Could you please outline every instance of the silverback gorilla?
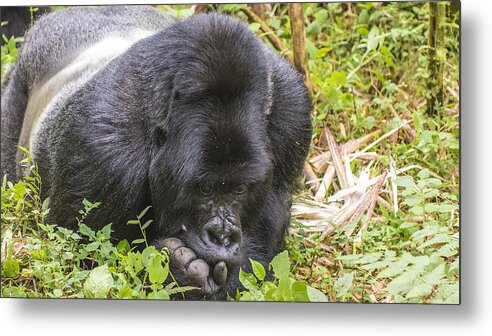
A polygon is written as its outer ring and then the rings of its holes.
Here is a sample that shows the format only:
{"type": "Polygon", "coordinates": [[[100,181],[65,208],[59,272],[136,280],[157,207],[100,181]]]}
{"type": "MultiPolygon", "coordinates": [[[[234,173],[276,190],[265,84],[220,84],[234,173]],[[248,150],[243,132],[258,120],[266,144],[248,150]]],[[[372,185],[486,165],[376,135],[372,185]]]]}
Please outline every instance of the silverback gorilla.
{"type": "Polygon", "coordinates": [[[159,248],[168,247],[171,252],[171,269],[179,284],[200,287],[186,298],[193,299],[223,299],[241,286],[238,280],[239,266],[248,269],[248,257],[266,264],[283,249],[283,241],[290,217],[291,196],[296,186],[311,139],[310,99],[302,80],[289,64],[263,44],[242,22],[227,16],[204,14],[179,21],[149,6],[73,8],[43,16],[27,33],[17,64],[3,84],[1,106],[1,170],[13,181],[23,175],[17,164],[22,157],[17,145],[30,148],[43,182],[42,198],[49,197],[49,222],[77,230],[77,216],[84,198],[102,204],[85,221],[96,230],[111,222],[115,239],[141,239],[140,228],[126,224],[148,206],[153,206],[145,215],[154,221],[147,231],[147,239],[159,248]]]}

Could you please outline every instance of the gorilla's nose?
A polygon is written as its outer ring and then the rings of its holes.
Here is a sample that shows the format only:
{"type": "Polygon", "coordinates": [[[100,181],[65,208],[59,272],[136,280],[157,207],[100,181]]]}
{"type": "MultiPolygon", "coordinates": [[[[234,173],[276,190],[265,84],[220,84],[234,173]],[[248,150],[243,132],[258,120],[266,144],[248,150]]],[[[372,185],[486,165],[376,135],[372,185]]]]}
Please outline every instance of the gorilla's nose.
{"type": "Polygon", "coordinates": [[[241,232],[234,218],[224,218],[216,217],[204,225],[203,229],[204,235],[203,233],[202,239],[207,245],[216,247],[225,248],[228,254],[233,254],[237,253],[239,245],[241,238],[241,232]]]}

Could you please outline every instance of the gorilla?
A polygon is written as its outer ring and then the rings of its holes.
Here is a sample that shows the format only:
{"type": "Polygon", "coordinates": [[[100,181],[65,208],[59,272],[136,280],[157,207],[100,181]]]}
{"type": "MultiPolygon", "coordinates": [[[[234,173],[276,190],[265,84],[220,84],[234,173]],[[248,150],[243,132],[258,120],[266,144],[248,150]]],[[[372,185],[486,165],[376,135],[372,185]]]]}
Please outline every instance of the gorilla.
{"type": "Polygon", "coordinates": [[[140,228],[126,224],[151,205],[144,220],[152,219],[153,223],[146,231],[147,239],[158,248],[167,247],[171,255],[171,271],[180,285],[190,285],[198,288],[188,294],[187,299],[223,299],[240,288],[239,268],[249,269],[249,257],[266,265],[282,250],[286,230],[289,225],[292,194],[296,188],[311,139],[311,104],[308,92],[300,76],[289,64],[266,46],[239,20],[218,14],[201,14],[179,21],[152,7],[140,6],[72,8],[43,16],[27,33],[16,66],[8,75],[2,91],[1,104],[1,173],[11,180],[19,179],[24,173],[17,163],[23,158],[17,146],[29,147],[42,180],[42,199],[49,198],[49,222],[72,229],[77,229],[77,217],[84,198],[102,203],[84,221],[95,230],[111,222],[115,239],[141,239],[140,228]]]}

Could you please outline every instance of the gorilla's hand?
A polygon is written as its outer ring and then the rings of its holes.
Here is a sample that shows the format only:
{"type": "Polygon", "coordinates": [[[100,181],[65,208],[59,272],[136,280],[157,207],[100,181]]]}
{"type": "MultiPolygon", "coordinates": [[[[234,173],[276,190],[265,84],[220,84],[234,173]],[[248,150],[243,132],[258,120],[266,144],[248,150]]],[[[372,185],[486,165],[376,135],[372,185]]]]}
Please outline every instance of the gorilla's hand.
{"type": "Polygon", "coordinates": [[[194,286],[200,289],[194,291],[193,295],[209,296],[213,295],[226,283],[228,270],[224,261],[220,261],[213,265],[209,265],[204,259],[198,259],[194,251],[185,245],[183,241],[177,238],[166,238],[158,245],[169,248],[170,254],[170,266],[173,274],[180,286],[194,286]],[[213,266],[213,272],[209,271],[213,266]]]}

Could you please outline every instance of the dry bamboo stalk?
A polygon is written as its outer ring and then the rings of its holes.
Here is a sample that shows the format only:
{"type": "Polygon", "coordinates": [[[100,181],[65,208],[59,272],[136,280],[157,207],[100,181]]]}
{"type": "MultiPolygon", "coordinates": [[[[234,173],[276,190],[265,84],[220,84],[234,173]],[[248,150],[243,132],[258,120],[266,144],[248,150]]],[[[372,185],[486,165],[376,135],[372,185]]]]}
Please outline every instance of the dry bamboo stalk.
{"type": "Polygon", "coordinates": [[[390,210],[391,208],[390,204],[383,198],[380,196],[378,196],[377,201],[380,205],[385,207],[386,209],[390,210]]]}
{"type": "Polygon", "coordinates": [[[358,191],[360,192],[362,188],[364,190],[377,182],[378,177],[376,177],[364,182],[362,182],[357,185],[356,186],[344,189],[341,190],[336,193],[328,198],[327,202],[330,203],[338,200],[358,191]]]}
{"type": "MultiPolygon", "coordinates": [[[[346,223],[347,225],[347,219],[350,218],[350,217],[361,202],[361,200],[358,201],[353,203],[343,208],[336,214],[335,214],[331,220],[337,227],[341,227],[345,226],[346,223]]],[[[322,241],[328,234],[332,233],[334,229],[333,225],[329,224],[327,224],[327,225],[324,232],[322,233],[321,237],[322,241]]]]}
{"type": "Polygon", "coordinates": [[[272,44],[283,56],[285,58],[292,64],[294,64],[294,59],[290,50],[289,49],[280,38],[278,38],[274,31],[270,28],[268,24],[257,15],[248,7],[244,6],[242,10],[248,17],[249,20],[259,23],[262,30],[265,34],[268,39],[272,44]]]}
{"type": "Polygon", "coordinates": [[[356,152],[358,153],[353,153],[348,155],[349,160],[351,161],[356,159],[368,161],[375,160],[380,156],[375,152],[370,152],[362,153],[356,152]]]}
{"type": "Polygon", "coordinates": [[[328,126],[325,126],[325,134],[329,149],[332,155],[332,159],[338,179],[340,184],[340,189],[344,189],[348,188],[348,184],[340,154],[338,145],[335,140],[328,126]]]}
{"type": "Polygon", "coordinates": [[[333,165],[330,165],[327,170],[319,187],[314,198],[316,201],[320,202],[326,197],[326,193],[335,175],[335,169],[333,165]]]}
{"type": "Polygon", "coordinates": [[[395,163],[390,154],[389,158],[390,170],[390,177],[392,192],[391,192],[393,203],[393,213],[396,215],[398,211],[398,202],[397,187],[394,181],[397,177],[395,165],[395,163]]]}
{"type": "Polygon", "coordinates": [[[366,217],[364,221],[361,226],[360,233],[361,241],[360,239],[360,243],[361,245],[364,237],[364,232],[367,230],[368,224],[371,219],[378,197],[380,191],[385,180],[386,180],[387,172],[385,172],[381,175],[371,192],[370,199],[370,203],[366,213],[366,217]]]}
{"type": "MultiPolygon", "coordinates": [[[[403,128],[404,131],[407,139],[408,139],[409,143],[413,141],[416,137],[416,133],[409,125],[405,125],[403,128]]],[[[404,122],[403,121],[399,115],[394,107],[390,105],[390,110],[395,117],[399,119],[400,122],[404,122]]]]}
{"type": "Polygon", "coordinates": [[[320,184],[319,180],[317,176],[314,172],[310,164],[306,161],[304,163],[304,174],[306,177],[306,184],[312,184],[311,188],[318,191],[320,184]]]}
{"type": "MultiPolygon", "coordinates": [[[[360,139],[351,140],[344,144],[340,146],[341,151],[344,153],[350,154],[359,149],[363,145],[369,141],[374,136],[380,132],[376,131],[359,138],[360,139]]],[[[328,165],[331,160],[331,151],[327,151],[310,159],[309,161],[314,167],[318,172],[324,172],[328,165]]],[[[325,137],[326,140],[326,134],[325,137]]]]}

